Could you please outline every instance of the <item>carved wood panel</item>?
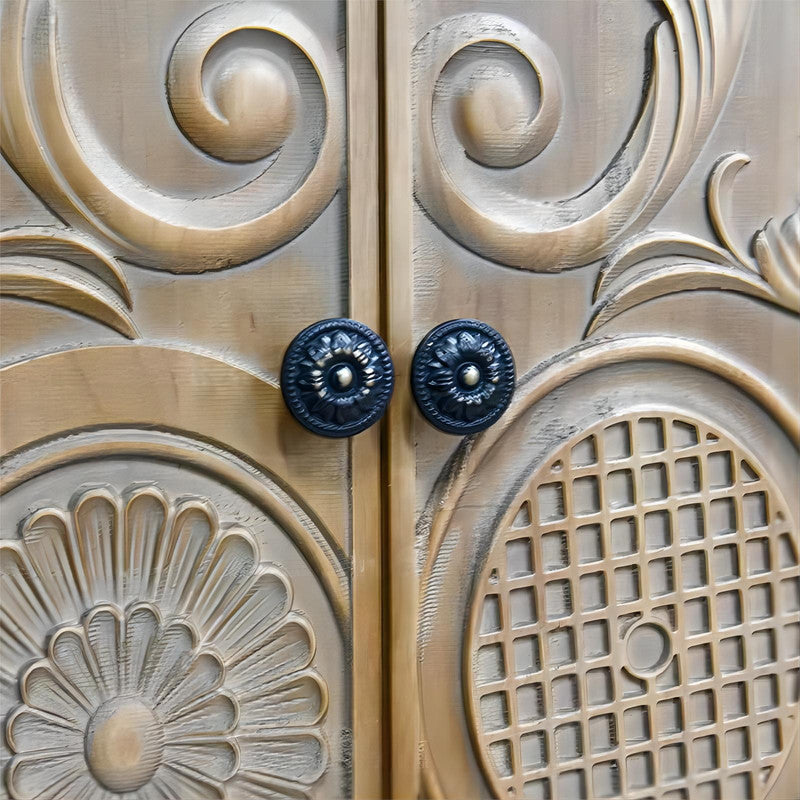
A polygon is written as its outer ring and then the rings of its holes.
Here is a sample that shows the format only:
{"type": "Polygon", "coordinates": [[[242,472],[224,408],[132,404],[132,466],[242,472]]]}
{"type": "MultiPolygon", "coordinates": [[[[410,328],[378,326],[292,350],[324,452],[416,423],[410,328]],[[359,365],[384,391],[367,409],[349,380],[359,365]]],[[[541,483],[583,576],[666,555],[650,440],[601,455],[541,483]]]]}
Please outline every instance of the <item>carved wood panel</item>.
{"type": "Polygon", "coordinates": [[[800,375],[800,201],[797,112],[797,14],[781,4],[665,2],[437,2],[387,4],[387,77],[387,257],[390,342],[400,375],[408,368],[415,347],[434,326],[453,318],[479,319],[501,332],[512,350],[518,374],[515,399],[497,425],[461,440],[431,428],[406,396],[395,398],[390,460],[392,670],[389,687],[394,709],[408,696],[418,697],[416,713],[396,715],[392,723],[393,787],[398,796],[529,798],[789,798],[797,796],[798,720],[798,462],[800,375]]]}
{"type": "Polygon", "coordinates": [[[377,9],[375,4],[203,0],[164,3],[21,0],[2,4],[0,307],[3,403],[2,596],[0,630],[2,700],[1,795],[15,798],[369,797],[381,795],[380,551],[377,431],[355,442],[319,439],[296,424],[282,401],[278,378],[284,349],[302,328],[321,319],[349,315],[377,328],[377,9]]]}

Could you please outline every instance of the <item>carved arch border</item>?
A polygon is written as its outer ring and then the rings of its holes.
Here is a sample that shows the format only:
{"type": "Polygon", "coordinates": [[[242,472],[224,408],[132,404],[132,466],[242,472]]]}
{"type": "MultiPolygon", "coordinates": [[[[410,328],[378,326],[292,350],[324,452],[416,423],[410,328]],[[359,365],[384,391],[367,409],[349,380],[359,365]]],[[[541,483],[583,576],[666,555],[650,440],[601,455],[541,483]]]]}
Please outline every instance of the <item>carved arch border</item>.
{"type": "MultiPolygon", "coordinates": [[[[800,416],[760,375],[746,369],[744,365],[702,344],[674,337],[650,336],[630,336],[581,344],[540,365],[520,380],[514,400],[506,413],[497,424],[479,436],[466,438],[453,455],[442,475],[455,477],[447,482],[437,482],[417,523],[416,536],[422,551],[417,626],[417,665],[421,669],[420,653],[425,637],[419,613],[437,602],[436,588],[431,586],[436,576],[435,565],[445,543],[451,521],[472,478],[494,447],[527,411],[554,391],[587,374],[615,365],[648,362],[662,362],[697,368],[723,380],[742,392],[760,406],[784,433],[793,447],[800,450],[800,416]],[[421,541],[428,532],[427,542],[421,541]]],[[[447,795],[440,781],[434,758],[426,756],[422,762],[422,779],[427,795],[438,800],[445,800],[447,795]]],[[[424,714],[420,713],[421,729],[426,755],[429,750],[424,714]]]]}
{"type": "MultiPolygon", "coordinates": [[[[350,588],[347,576],[346,557],[323,521],[306,500],[296,495],[287,465],[256,457],[221,431],[220,421],[212,418],[195,387],[187,383],[183,397],[176,388],[175,415],[183,424],[153,424],[142,409],[136,418],[125,405],[146,407],[149,383],[142,375],[142,355],[147,355],[175,368],[202,359],[203,384],[215,382],[207,372],[224,373],[239,387],[247,386],[253,399],[267,406],[282,406],[279,389],[249,373],[208,356],[160,347],[112,346],[65,351],[8,366],[0,370],[6,395],[1,435],[8,455],[3,459],[2,495],[36,476],[69,463],[124,454],[171,461],[177,460],[216,478],[265,510],[297,547],[319,579],[345,637],[350,635],[350,588]],[[128,385],[117,383],[114,406],[80,403],[80,385],[63,389],[61,423],[44,410],[49,398],[32,390],[38,380],[48,381],[75,359],[90,356],[96,373],[117,378],[128,375],[128,385]],[[37,452],[48,443],[63,445],[55,452],[37,452]],[[96,441],[85,441],[79,434],[97,434],[96,441]],[[70,444],[69,437],[77,434],[78,438],[70,444]]],[[[278,414],[266,413],[264,417],[279,425],[278,414]]],[[[73,366],[76,375],[86,375],[79,362],[73,366]]]]}

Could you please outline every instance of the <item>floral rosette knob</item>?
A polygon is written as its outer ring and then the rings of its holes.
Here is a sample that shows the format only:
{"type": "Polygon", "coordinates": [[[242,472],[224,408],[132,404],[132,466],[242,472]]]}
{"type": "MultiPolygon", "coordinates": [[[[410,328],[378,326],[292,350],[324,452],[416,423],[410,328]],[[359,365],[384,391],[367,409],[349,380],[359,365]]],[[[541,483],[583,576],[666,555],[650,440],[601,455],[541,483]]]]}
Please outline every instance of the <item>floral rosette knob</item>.
{"type": "Polygon", "coordinates": [[[412,389],[421,412],[434,426],[448,433],[466,435],[484,430],[496,422],[507,408],[513,395],[515,380],[515,368],[511,351],[502,336],[487,324],[475,320],[457,319],[442,324],[432,330],[419,345],[415,354],[412,369],[412,389]]]}

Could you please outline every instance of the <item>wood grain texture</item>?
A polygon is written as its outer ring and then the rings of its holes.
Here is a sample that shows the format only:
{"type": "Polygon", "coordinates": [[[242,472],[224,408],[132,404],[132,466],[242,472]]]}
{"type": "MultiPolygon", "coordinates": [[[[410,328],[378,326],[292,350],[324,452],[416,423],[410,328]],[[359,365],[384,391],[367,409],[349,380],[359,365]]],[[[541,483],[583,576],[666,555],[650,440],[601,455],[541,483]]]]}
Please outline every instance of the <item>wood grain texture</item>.
{"type": "MultiPolygon", "coordinates": [[[[386,795],[383,740],[386,733],[384,714],[383,605],[384,599],[381,446],[381,425],[377,424],[350,441],[351,475],[352,553],[353,708],[354,799],[368,800],[386,795]]],[[[347,4],[348,152],[350,295],[350,315],[376,331],[381,329],[379,226],[379,118],[378,2],[368,1],[347,4]]]]}
{"type": "MultiPolygon", "coordinates": [[[[745,740],[758,728],[758,712],[727,711],[739,676],[759,660],[755,639],[745,646],[745,660],[727,662],[730,635],[709,600],[710,637],[725,644],[706,687],[695,686],[686,665],[670,690],[667,659],[642,679],[639,649],[627,647],[632,629],[660,636],[655,614],[675,605],[674,593],[653,599],[649,586],[668,554],[648,551],[644,519],[637,521],[630,549],[619,544],[636,502],[657,510],[646,481],[626,483],[625,455],[613,455],[606,472],[588,462],[572,475],[571,448],[593,428],[615,430],[614,420],[694,418],[759,455],[763,479],[780,488],[772,507],[786,506],[755,538],[787,543],[786,578],[792,586],[800,533],[797,483],[800,385],[797,302],[797,118],[800,96],[786,76],[797,69],[798,18],[781,5],[675,2],[618,5],[597,1],[564,3],[435,2],[410,4],[409,16],[414,203],[411,211],[412,345],[447,319],[476,318],[498,330],[509,344],[517,366],[516,396],[501,420],[482,434],[461,440],[438,433],[413,413],[415,536],[406,535],[402,519],[392,531],[414,557],[416,585],[392,614],[416,614],[417,758],[425,795],[439,798],[751,796],[763,800],[797,795],[797,776],[787,767],[796,755],[794,722],[779,745],[764,726],[760,745],[745,740]],[[670,735],[659,728],[658,702],[719,686],[719,718],[738,733],[717,732],[718,760],[710,770],[690,721],[692,703],[679,701],[683,721],[670,735]],[[608,655],[614,677],[602,712],[615,718],[610,745],[603,750],[603,714],[595,706],[602,665],[587,653],[584,592],[605,585],[604,617],[623,620],[609,628],[608,655]],[[650,607],[635,618],[626,614],[625,577],[633,564],[650,607]],[[577,549],[594,524],[601,544],[600,562],[579,562],[577,549]],[[651,700],[656,703],[648,732],[628,735],[626,724],[651,700]],[[568,578],[576,569],[582,574],[570,601],[568,578]],[[635,695],[632,685],[641,679],[646,695],[635,695]],[[762,78],[766,62],[777,84],[762,78]],[[524,490],[545,473],[535,493],[524,490]]],[[[719,486],[704,519],[714,528],[717,510],[741,507],[726,534],[704,537],[709,576],[727,551],[715,549],[749,539],[741,484],[719,486]]],[[[663,467],[670,508],[684,507],[682,467],[692,462],[688,451],[663,467]]],[[[694,622],[679,608],[667,640],[673,654],[692,646],[694,622]]],[[[768,662],[770,675],[797,665],[794,647],[768,662]]],[[[762,638],[780,637],[784,618],[766,615],[762,638]]],[[[695,549],[675,522],[670,547],[695,549]]],[[[697,456],[699,480],[710,479],[712,464],[697,456]]],[[[686,507],[702,504],[705,490],[687,491],[686,507]]],[[[399,85],[391,61],[387,52],[387,85],[399,85]]],[[[410,640],[394,641],[401,662],[410,640]]],[[[774,613],[794,613],[792,597],[774,613]]],[[[403,205],[394,223],[408,226],[403,205]]],[[[794,709],[798,693],[790,687],[787,701],[794,709]]]]}
{"type": "Polygon", "coordinates": [[[395,0],[383,6],[384,99],[385,161],[385,239],[387,339],[395,364],[397,389],[387,416],[386,454],[387,476],[389,645],[389,672],[388,676],[390,717],[389,750],[391,761],[389,765],[390,796],[403,800],[415,799],[420,791],[419,734],[418,708],[408,700],[417,696],[416,617],[418,583],[414,543],[414,444],[413,401],[410,388],[410,368],[413,355],[412,324],[414,309],[412,287],[412,246],[411,205],[413,135],[411,126],[410,61],[408,19],[410,4],[402,0],[395,0]]]}
{"type": "Polygon", "coordinates": [[[2,621],[4,698],[0,761],[7,792],[15,799],[47,791],[65,797],[126,793],[138,797],[378,797],[382,793],[381,749],[380,539],[379,432],[371,432],[355,445],[318,439],[295,423],[282,400],[277,378],[283,353],[295,334],[315,320],[352,314],[377,327],[378,311],[375,8],[365,3],[348,13],[344,3],[215,2],[83,4],[22,0],[2,6],[3,231],[0,235],[3,488],[2,517],[3,593],[17,598],[2,621]],[[83,711],[41,704],[49,676],[83,701],[83,711]],[[62,654],[48,651],[48,640],[86,653],[88,669],[67,674],[62,654]],[[20,632],[42,604],[45,612],[27,636],[20,632]],[[152,648],[135,646],[135,632],[151,632],[152,648]],[[32,656],[44,671],[24,673],[32,656]],[[56,726],[72,731],[54,744],[56,726]],[[47,592],[30,586],[45,575],[47,592]],[[48,748],[65,745],[63,758],[48,748]]]}

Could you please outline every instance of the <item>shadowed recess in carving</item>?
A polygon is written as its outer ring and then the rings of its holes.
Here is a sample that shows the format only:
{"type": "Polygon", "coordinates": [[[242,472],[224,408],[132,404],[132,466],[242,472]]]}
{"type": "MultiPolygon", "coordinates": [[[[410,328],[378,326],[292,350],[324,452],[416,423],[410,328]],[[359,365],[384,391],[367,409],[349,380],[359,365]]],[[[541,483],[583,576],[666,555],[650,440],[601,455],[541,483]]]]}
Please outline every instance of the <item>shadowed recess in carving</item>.
{"type": "Polygon", "coordinates": [[[695,290],[722,290],[744,294],[800,314],[800,207],[780,224],[771,219],[754,236],[752,242],[753,258],[739,247],[728,228],[725,213],[734,177],[750,160],[745,154],[735,153],[719,159],[709,178],[707,195],[709,215],[721,246],[715,243],[677,233],[652,233],[633,238],[625,243],[607,259],[599,275],[595,290],[595,303],[585,336],[625,311],[650,300],[680,292],[695,290]]]}
{"type": "Polygon", "coordinates": [[[327,685],[312,665],[316,636],[307,618],[293,609],[292,585],[284,570],[260,560],[257,541],[242,527],[221,527],[213,505],[190,497],[175,503],[155,487],[141,487],[118,494],[101,488],[84,491],[67,511],[53,507],[36,511],[23,525],[21,539],[1,542],[3,606],[0,615],[0,637],[4,651],[3,680],[17,689],[21,704],[6,711],[5,740],[14,757],[6,765],[6,781],[12,800],[26,800],[68,785],[71,796],[102,799],[108,793],[170,798],[216,798],[239,793],[267,797],[305,798],[327,767],[327,745],[320,729],[327,712],[327,685]]]}
{"type": "Polygon", "coordinates": [[[30,226],[11,229],[0,232],[0,296],[14,297],[64,308],[99,322],[129,338],[136,338],[137,331],[127,309],[131,308],[131,299],[125,277],[114,259],[91,242],[66,229],[30,226]]]}
{"type": "Polygon", "coordinates": [[[415,195],[431,216],[451,237],[483,256],[503,264],[541,272],[554,272],[583,265],[607,255],[623,236],[637,232],[658,212],[688,171],[720,112],[739,62],[750,15],[749,3],[738,0],[711,4],[696,0],[663,0],[669,18],[655,28],[650,75],[641,112],[631,134],[610,163],[597,170],[600,176],[586,191],[555,202],[509,196],[507,189],[484,183],[477,193],[460,184],[442,151],[442,124],[436,106],[448,95],[457,94],[457,111],[453,119],[464,149],[463,155],[488,168],[519,167],[543,150],[556,131],[561,111],[562,90],[559,66],[548,46],[520,22],[497,14],[467,14],[449,18],[426,34],[416,45],[413,58],[417,77],[415,195]],[[519,66],[497,64],[498,46],[527,61],[539,82],[539,106],[519,66]],[[454,60],[475,62],[471,72],[453,68],[454,60]],[[442,89],[446,79],[459,86],[442,89]]]}

